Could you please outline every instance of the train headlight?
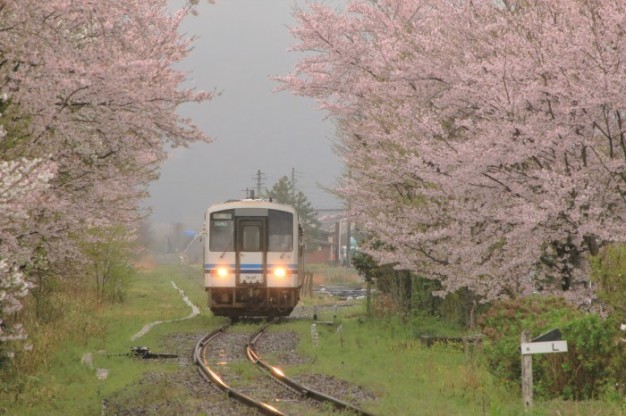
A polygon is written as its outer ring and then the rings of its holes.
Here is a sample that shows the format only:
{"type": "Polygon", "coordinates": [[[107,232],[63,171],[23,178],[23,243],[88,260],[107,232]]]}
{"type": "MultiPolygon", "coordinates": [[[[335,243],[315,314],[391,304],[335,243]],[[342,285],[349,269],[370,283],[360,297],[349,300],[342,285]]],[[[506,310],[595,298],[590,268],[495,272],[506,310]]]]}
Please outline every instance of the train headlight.
{"type": "Polygon", "coordinates": [[[287,272],[286,268],[282,267],[276,267],[275,269],[274,267],[273,275],[278,278],[283,278],[287,276],[287,272]]]}
{"type": "Polygon", "coordinates": [[[216,275],[221,278],[225,278],[228,277],[229,273],[229,269],[226,267],[218,267],[216,270],[216,275]]]}

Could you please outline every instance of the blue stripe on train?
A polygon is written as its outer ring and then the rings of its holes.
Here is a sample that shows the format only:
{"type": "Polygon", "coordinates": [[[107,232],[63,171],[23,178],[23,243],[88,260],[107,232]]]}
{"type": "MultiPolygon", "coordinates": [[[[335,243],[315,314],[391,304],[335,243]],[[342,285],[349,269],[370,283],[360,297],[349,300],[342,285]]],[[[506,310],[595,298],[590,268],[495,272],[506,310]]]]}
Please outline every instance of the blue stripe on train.
{"type": "MultiPolygon", "coordinates": [[[[243,272],[258,272],[262,271],[262,264],[241,264],[239,269],[243,272]]],[[[219,266],[223,266],[225,265],[212,264],[205,264],[204,267],[205,270],[213,270],[219,266]]],[[[297,270],[297,264],[290,264],[285,266],[292,270],[297,270]]],[[[225,266],[233,269],[235,268],[235,264],[229,264],[225,266]]],[[[276,265],[268,264],[268,269],[276,265]]]]}

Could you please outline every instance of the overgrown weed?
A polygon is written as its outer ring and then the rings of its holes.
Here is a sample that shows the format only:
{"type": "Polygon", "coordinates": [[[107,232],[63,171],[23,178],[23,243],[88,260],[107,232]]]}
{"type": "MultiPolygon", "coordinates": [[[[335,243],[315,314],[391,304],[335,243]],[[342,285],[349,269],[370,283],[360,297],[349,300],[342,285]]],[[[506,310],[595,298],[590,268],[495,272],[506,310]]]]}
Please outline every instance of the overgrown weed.
{"type": "MultiPolygon", "coordinates": [[[[187,316],[191,310],[181,299],[181,295],[171,286],[172,279],[195,304],[201,306],[205,301],[201,273],[194,276],[194,271],[187,268],[165,267],[148,272],[141,272],[132,279],[124,303],[103,303],[86,281],[58,281],[46,300],[39,305],[39,314],[50,312],[46,320],[38,319],[35,308],[27,306],[24,310],[22,322],[26,322],[30,338],[25,342],[33,346],[27,352],[20,348],[8,364],[0,369],[0,414],[38,415],[43,414],[78,415],[99,414],[102,398],[138,381],[146,371],[168,371],[167,363],[152,362],[149,367],[141,360],[129,359],[127,354],[133,344],[150,345],[158,349],[163,332],[170,329],[155,327],[139,341],[131,342],[129,338],[147,323],[161,319],[175,319],[187,316]],[[92,367],[81,363],[81,356],[88,352],[93,354],[92,367]],[[96,368],[109,369],[107,380],[97,380],[96,368]]],[[[194,322],[184,321],[177,325],[177,331],[197,330],[197,326],[210,327],[206,313],[194,322]]],[[[163,396],[159,394],[153,400],[163,396]]]]}
{"type": "MultiPolygon", "coordinates": [[[[357,404],[375,414],[414,415],[417,408],[421,414],[446,415],[560,415],[593,414],[617,416],[623,414],[618,404],[595,401],[576,403],[565,401],[537,402],[531,411],[525,412],[516,383],[512,386],[495,379],[488,371],[479,349],[473,354],[466,354],[462,345],[448,344],[438,344],[428,347],[421,343],[418,335],[435,328],[433,319],[425,322],[426,328],[414,328],[420,321],[407,324],[397,317],[375,318],[356,317],[347,319],[344,315],[342,319],[342,329],[343,345],[335,326],[319,326],[318,346],[313,345],[310,333],[311,322],[296,322],[287,324],[287,328],[298,331],[301,341],[298,350],[301,354],[310,357],[310,361],[284,369],[287,374],[312,373],[324,373],[359,385],[378,397],[374,400],[357,404]],[[583,413],[580,409],[586,409],[589,413],[583,413]]],[[[464,335],[453,328],[441,328],[443,333],[449,331],[454,335],[464,335]]]]}

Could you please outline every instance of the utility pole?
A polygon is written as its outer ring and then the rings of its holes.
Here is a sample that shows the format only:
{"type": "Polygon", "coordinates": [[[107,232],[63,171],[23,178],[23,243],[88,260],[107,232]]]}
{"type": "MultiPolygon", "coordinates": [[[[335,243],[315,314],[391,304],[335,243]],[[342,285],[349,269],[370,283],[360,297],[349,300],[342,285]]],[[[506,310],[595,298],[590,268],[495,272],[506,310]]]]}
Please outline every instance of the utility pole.
{"type": "Polygon", "coordinates": [[[341,229],[340,222],[336,222],[335,225],[334,244],[334,265],[336,266],[340,266],[341,264],[341,229]]]}
{"type": "Polygon", "coordinates": [[[347,238],[346,247],[346,267],[350,267],[351,265],[351,254],[352,256],[351,249],[351,226],[350,217],[348,217],[347,220],[347,225],[346,240],[347,238]]]}
{"type": "Polygon", "coordinates": [[[260,196],[261,194],[261,188],[263,184],[263,176],[266,174],[262,172],[259,170],[261,169],[257,170],[256,179],[256,190],[257,196],[260,196]]]}
{"type": "MultiPolygon", "coordinates": [[[[351,267],[351,224],[350,220],[351,214],[351,205],[348,199],[347,206],[347,235],[346,240],[347,238],[346,247],[346,267],[351,267]]],[[[348,177],[351,178],[351,172],[349,169],[348,173],[348,177]]]]}

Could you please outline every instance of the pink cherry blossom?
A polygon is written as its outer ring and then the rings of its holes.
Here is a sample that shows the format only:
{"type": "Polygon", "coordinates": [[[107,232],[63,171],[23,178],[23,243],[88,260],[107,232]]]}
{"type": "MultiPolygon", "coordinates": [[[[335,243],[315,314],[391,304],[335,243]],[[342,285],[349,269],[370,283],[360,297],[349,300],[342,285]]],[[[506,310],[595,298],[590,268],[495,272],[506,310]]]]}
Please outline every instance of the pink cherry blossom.
{"type": "Polygon", "coordinates": [[[290,75],[279,78],[290,91],[317,99],[320,107],[337,120],[340,134],[339,148],[348,171],[338,192],[348,201],[355,220],[364,226],[379,243],[368,250],[381,263],[390,263],[442,282],[446,293],[466,286],[485,300],[526,295],[533,292],[557,292],[579,304],[590,301],[588,254],[604,244],[626,240],[626,141],[625,137],[626,81],[622,66],[626,59],[626,18],[621,1],[567,0],[552,3],[544,0],[448,2],[429,0],[381,0],[373,2],[353,0],[343,12],[316,3],[296,12],[297,25],[291,30],[298,42],[292,49],[307,52],[290,75]]]}
{"type": "Polygon", "coordinates": [[[179,33],[180,22],[193,11],[193,0],[175,14],[169,13],[167,0],[142,1],[138,0],[7,0],[0,3],[0,90],[2,94],[0,109],[3,113],[0,148],[0,260],[2,265],[0,283],[9,285],[9,294],[0,305],[0,319],[17,308],[16,299],[28,289],[29,275],[23,276],[25,266],[44,274],[83,260],[77,242],[89,227],[122,224],[132,227],[145,213],[139,209],[139,201],[146,196],[148,183],[157,178],[160,163],[165,160],[167,149],[209,139],[189,120],[177,113],[180,104],[204,102],[212,97],[212,93],[182,87],[188,75],[175,67],[188,54],[193,39],[179,33]],[[34,264],[35,254],[45,260],[46,270],[34,264]]]}

